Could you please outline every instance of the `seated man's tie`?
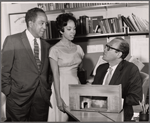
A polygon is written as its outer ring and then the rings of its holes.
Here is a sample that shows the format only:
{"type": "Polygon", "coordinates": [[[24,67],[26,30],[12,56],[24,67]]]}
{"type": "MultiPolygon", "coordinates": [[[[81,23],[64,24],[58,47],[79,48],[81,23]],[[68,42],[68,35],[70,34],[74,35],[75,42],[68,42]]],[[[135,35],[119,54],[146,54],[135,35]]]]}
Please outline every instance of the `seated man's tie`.
{"type": "Polygon", "coordinates": [[[110,66],[108,69],[108,73],[105,80],[105,84],[103,85],[109,85],[112,75],[112,70],[113,70],[110,66]]]}

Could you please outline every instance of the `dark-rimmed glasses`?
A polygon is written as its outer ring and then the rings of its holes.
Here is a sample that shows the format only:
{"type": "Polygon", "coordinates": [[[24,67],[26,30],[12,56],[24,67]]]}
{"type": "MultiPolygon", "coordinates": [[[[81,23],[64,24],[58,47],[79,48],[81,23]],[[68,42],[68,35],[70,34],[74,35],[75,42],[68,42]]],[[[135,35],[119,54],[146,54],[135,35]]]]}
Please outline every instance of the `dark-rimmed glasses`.
{"type": "Polygon", "coordinates": [[[121,50],[114,48],[106,44],[105,47],[105,49],[106,47],[108,52],[111,48],[112,49],[115,50],[119,52],[123,52],[121,50]]]}

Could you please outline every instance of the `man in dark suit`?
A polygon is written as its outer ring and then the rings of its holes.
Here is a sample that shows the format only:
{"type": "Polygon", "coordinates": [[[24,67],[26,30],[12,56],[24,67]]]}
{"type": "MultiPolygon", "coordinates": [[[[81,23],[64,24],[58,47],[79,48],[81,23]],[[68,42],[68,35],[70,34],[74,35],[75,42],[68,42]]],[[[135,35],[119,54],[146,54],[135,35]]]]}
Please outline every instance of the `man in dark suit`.
{"type": "Polygon", "coordinates": [[[140,103],[138,102],[142,100],[142,83],[140,73],[137,66],[123,59],[128,55],[129,51],[129,44],[124,39],[120,38],[116,38],[114,39],[106,45],[103,55],[103,59],[109,63],[102,64],[97,68],[93,83],[91,84],[97,84],[106,85],[106,81],[108,80],[108,75],[110,72],[110,71],[107,69],[111,67],[111,77],[108,84],[111,85],[117,85],[121,84],[122,86],[122,97],[124,100],[124,106],[123,104],[124,112],[124,120],[126,121],[130,121],[133,115],[133,110],[132,106],[134,105],[138,105],[140,103]]]}
{"type": "Polygon", "coordinates": [[[27,25],[27,29],[23,32],[6,37],[3,47],[2,52],[2,91],[6,96],[6,115],[7,121],[47,121],[48,115],[49,106],[51,106],[50,100],[51,90],[51,83],[52,83],[51,79],[52,77],[50,65],[48,57],[50,46],[48,43],[41,38],[43,35],[46,28],[47,21],[47,17],[45,13],[42,9],[37,8],[29,9],[26,14],[25,19],[27,25]]]}

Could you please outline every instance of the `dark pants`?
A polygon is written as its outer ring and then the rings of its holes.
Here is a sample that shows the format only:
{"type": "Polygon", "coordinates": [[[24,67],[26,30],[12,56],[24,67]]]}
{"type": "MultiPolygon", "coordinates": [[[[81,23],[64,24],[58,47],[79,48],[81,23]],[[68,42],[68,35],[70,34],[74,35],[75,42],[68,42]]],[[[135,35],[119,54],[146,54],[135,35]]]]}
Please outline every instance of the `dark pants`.
{"type": "Polygon", "coordinates": [[[124,121],[131,121],[131,120],[133,116],[133,109],[131,105],[128,105],[124,106],[124,121]]]}
{"type": "Polygon", "coordinates": [[[40,87],[41,86],[38,86],[35,92],[31,97],[25,104],[21,105],[22,106],[16,104],[13,100],[11,96],[11,94],[7,97],[6,104],[6,113],[7,121],[47,121],[48,117],[48,114],[49,106],[44,100],[41,94],[40,87]]]}

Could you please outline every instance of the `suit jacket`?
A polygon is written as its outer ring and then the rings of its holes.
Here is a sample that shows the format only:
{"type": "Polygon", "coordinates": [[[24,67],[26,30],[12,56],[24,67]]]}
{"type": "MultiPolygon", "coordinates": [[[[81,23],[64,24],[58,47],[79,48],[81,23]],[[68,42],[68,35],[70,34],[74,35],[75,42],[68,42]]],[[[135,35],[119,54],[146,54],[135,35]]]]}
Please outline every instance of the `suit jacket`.
{"type": "MultiPolygon", "coordinates": [[[[116,85],[121,84],[122,86],[122,98],[124,98],[124,107],[125,121],[127,116],[127,115],[132,118],[131,115],[133,115],[133,110],[132,105],[139,105],[139,101],[143,100],[142,99],[142,82],[141,78],[140,73],[136,65],[127,61],[124,60],[120,62],[115,71],[111,79],[109,84],[112,85],[116,85]]],[[[92,84],[102,84],[106,73],[109,66],[109,65],[110,64],[106,63],[101,65],[97,68],[96,74],[94,78],[94,80],[92,84]]]]}
{"type": "Polygon", "coordinates": [[[34,56],[34,55],[26,35],[25,30],[24,32],[16,34],[9,36],[6,37],[3,47],[2,52],[2,92],[7,96],[11,95],[11,96],[15,102],[19,105],[20,105],[26,102],[32,95],[36,89],[39,84],[40,84],[41,90],[44,100],[50,104],[50,101],[49,101],[51,93],[51,85],[52,81],[50,81],[51,76],[52,77],[49,60],[48,54],[49,54],[50,45],[45,41],[41,38],[41,68],[39,72],[38,69],[34,56]]]}

